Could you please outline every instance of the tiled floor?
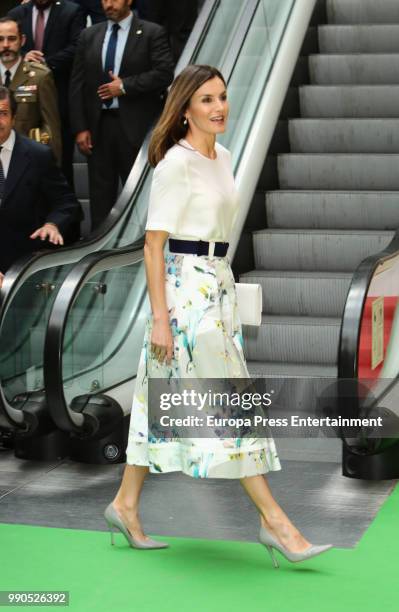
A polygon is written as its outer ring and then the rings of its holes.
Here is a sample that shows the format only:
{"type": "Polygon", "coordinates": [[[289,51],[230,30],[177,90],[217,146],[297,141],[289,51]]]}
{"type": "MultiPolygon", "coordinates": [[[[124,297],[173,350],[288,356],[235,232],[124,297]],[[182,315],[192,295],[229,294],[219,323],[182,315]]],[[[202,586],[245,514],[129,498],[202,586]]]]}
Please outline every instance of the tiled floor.
{"type": "MultiPolygon", "coordinates": [[[[358,542],[397,481],[364,481],[345,478],[341,475],[340,448],[337,440],[280,440],[277,444],[283,470],[267,475],[275,497],[290,517],[309,539],[316,543],[330,542],[337,546],[352,547],[358,542]]],[[[81,464],[67,460],[50,463],[17,460],[10,449],[0,451],[0,521],[7,523],[18,523],[59,527],[99,530],[107,529],[101,513],[117,489],[124,466],[120,464],[107,466],[81,464]]],[[[141,507],[142,520],[147,533],[154,534],[206,538],[256,541],[258,528],[257,513],[237,480],[199,480],[177,473],[157,475],[149,475],[144,486],[141,507]]]]}

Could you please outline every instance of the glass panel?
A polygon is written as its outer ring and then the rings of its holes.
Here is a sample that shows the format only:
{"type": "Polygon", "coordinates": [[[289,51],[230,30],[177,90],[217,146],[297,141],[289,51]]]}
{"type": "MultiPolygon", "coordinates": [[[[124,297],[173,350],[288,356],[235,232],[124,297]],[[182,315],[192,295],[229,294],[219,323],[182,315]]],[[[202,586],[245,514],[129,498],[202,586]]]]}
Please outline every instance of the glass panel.
{"type": "Polygon", "coordinates": [[[68,265],[64,267],[41,271],[32,276],[20,289],[6,315],[3,326],[0,345],[0,367],[3,389],[9,403],[15,395],[27,391],[33,391],[43,388],[43,349],[47,323],[50,311],[57,292],[69,270],[68,265]]]}
{"type": "Polygon", "coordinates": [[[289,16],[294,0],[261,0],[233,71],[228,90],[230,105],[229,127],[225,134],[220,138],[220,142],[231,150],[234,168],[237,168],[241,153],[249,134],[252,122],[261,98],[289,16]]]}
{"type": "Polygon", "coordinates": [[[78,395],[92,392],[130,378],[137,368],[147,316],[149,312],[149,303],[145,288],[145,267],[140,263],[118,269],[112,274],[99,273],[84,285],[68,317],[63,356],[63,376],[65,383],[65,395],[69,401],[78,395]]]}
{"type": "Polygon", "coordinates": [[[83,288],[68,317],[63,353],[63,372],[65,396],[68,402],[78,395],[94,392],[114,385],[135,375],[137,368],[144,335],[145,324],[150,311],[148,296],[146,290],[145,268],[143,262],[96,275],[83,288]],[[105,288],[105,294],[96,288],[97,284],[105,288]]]}
{"type": "Polygon", "coordinates": [[[221,0],[218,10],[212,23],[207,36],[207,42],[199,51],[194,63],[218,66],[222,66],[229,51],[231,43],[240,24],[242,15],[246,7],[246,3],[241,0],[221,0]]]}

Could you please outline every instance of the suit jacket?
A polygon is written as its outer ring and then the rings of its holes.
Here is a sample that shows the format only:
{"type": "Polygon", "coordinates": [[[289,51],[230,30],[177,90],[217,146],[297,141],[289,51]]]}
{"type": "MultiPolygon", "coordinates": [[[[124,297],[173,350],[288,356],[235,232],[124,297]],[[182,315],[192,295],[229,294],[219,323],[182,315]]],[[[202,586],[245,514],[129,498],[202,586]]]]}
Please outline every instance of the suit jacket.
{"type": "Polygon", "coordinates": [[[13,93],[18,105],[15,121],[15,128],[18,133],[28,136],[31,129],[40,128],[41,133],[47,133],[50,138],[49,144],[51,147],[59,165],[61,164],[61,127],[57,101],[57,93],[51,71],[43,65],[35,62],[21,62],[10,84],[10,89],[13,93]]]}
{"type": "Polygon", "coordinates": [[[39,240],[32,240],[28,237],[46,222],[55,223],[59,228],[61,233],[65,233],[73,222],[81,218],[81,210],[79,202],[56,165],[52,152],[47,146],[35,142],[17,133],[5,184],[4,194],[0,206],[0,270],[3,274],[18,258],[25,254],[48,247],[50,243],[39,240]]]}
{"type": "Polygon", "coordinates": [[[104,21],[107,19],[103,10],[101,0],[68,0],[74,2],[81,7],[86,18],[90,16],[91,21],[92,25],[104,21]]]}
{"type": "Polygon", "coordinates": [[[136,0],[135,7],[139,9],[140,15],[145,19],[163,25],[167,30],[173,55],[176,62],[177,62],[182,52],[197,18],[198,12],[198,0],[136,0]]]}
{"type": "MultiPolygon", "coordinates": [[[[69,81],[78,37],[80,32],[85,26],[85,19],[80,7],[76,4],[67,0],[58,0],[52,6],[46,25],[43,46],[43,51],[47,65],[52,70],[59,97],[60,109],[63,115],[68,113],[67,99],[69,86],[69,81]]],[[[34,34],[32,30],[32,20],[33,6],[32,1],[9,10],[8,15],[21,23],[23,32],[26,36],[26,42],[23,48],[24,53],[34,49],[34,34]]]]}
{"type": "MultiPolygon", "coordinates": [[[[123,55],[119,75],[123,82],[127,94],[118,97],[121,121],[127,138],[132,146],[140,147],[149,127],[162,108],[162,94],[173,79],[173,60],[164,29],[159,25],[141,20],[134,15],[123,55]]],[[[94,147],[103,104],[97,93],[98,87],[105,82],[102,61],[102,48],[108,22],[104,22],[88,28],[81,33],[78,42],[70,85],[70,103],[72,131],[76,134],[84,130],[91,130],[94,147]]]]}
{"type": "Polygon", "coordinates": [[[13,8],[14,8],[16,4],[15,0],[2,0],[1,3],[0,14],[0,18],[6,16],[9,11],[13,8]]]}

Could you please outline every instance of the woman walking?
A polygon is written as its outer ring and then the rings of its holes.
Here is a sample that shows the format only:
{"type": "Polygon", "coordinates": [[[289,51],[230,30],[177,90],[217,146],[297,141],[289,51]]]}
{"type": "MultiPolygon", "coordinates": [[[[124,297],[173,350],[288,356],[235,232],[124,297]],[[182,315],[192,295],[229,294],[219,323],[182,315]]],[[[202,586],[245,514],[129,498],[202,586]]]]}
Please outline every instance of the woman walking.
{"type": "Polygon", "coordinates": [[[230,152],[216,141],[216,135],[225,132],[229,110],[225,79],[215,67],[189,64],[172,84],[163,113],[152,135],[149,150],[149,161],[155,168],[151,189],[144,252],[147,280],[152,313],[148,319],[137,375],[131,415],[126,465],[121,485],[114,500],[106,509],[105,516],[113,539],[112,527],[118,528],[134,548],[166,548],[168,544],[150,539],[143,532],[139,516],[139,498],[146,474],[179,471],[196,478],[237,478],[259,511],[261,543],[267,547],[276,566],[273,547],[293,562],[308,558],[330,549],[330,545],[318,546],[310,544],[295,527],[273,497],[264,474],[281,469],[273,438],[222,438],[158,439],[148,429],[148,379],[155,378],[250,378],[244,358],[240,319],[238,315],[234,279],[226,253],[230,234],[235,222],[239,206],[232,172],[230,152]],[[165,242],[169,239],[169,253],[164,255],[165,242]]]}

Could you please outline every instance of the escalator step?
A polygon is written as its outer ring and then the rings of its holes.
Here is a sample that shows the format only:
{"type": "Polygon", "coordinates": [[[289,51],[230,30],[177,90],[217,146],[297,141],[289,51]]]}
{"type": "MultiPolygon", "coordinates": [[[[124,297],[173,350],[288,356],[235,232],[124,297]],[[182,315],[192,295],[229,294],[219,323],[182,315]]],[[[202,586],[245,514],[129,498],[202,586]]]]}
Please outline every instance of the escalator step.
{"type": "Polygon", "coordinates": [[[291,152],[296,153],[380,153],[384,154],[391,153],[399,153],[399,119],[357,119],[353,118],[343,119],[333,119],[293,119],[289,121],[289,133],[291,152]]]}
{"type": "Polygon", "coordinates": [[[300,105],[302,118],[338,118],[342,117],[367,118],[399,118],[399,85],[393,85],[389,86],[379,85],[312,86],[306,85],[299,88],[300,105]]]}
{"type": "Polygon", "coordinates": [[[255,267],[259,269],[270,270],[302,270],[314,271],[319,270],[352,272],[367,256],[382,251],[391,241],[395,233],[390,231],[308,230],[274,230],[266,229],[253,232],[255,267]]]}
{"type": "Polygon", "coordinates": [[[336,55],[325,55],[319,54],[309,56],[309,60],[310,80],[312,84],[324,85],[355,84],[399,84],[399,54],[362,54],[348,55],[344,54],[336,55]]]}
{"type": "Polygon", "coordinates": [[[338,24],[381,23],[389,24],[390,23],[399,23],[399,3],[395,0],[327,0],[327,10],[328,22],[338,24]]]}
{"type": "Polygon", "coordinates": [[[278,156],[278,168],[280,187],[284,189],[361,190],[383,190],[394,191],[399,190],[399,155],[393,154],[389,155],[375,154],[284,154],[278,156]]]}
{"type": "Polygon", "coordinates": [[[280,190],[268,192],[266,196],[266,205],[268,228],[273,229],[300,229],[327,229],[394,230],[399,226],[399,192],[375,191],[309,191],[305,190],[297,191],[280,190]]]}
{"type": "Polygon", "coordinates": [[[247,360],[247,364],[249,372],[252,376],[276,377],[280,376],[285,377],[314,377],[337,378],[337,367],[334,365],[325,365],[313,363],[306,364],[298,363],[283,363],[247,360]]]}
{"type": "Polygon", "coordinates": [[[338,317],[342,315],[347,293],[352,277],[351,273],[328,272],[324,271],[318,272],[278,271],[253,270],[245,274],[240,275],[240,282],[247,283],[259,283],[262,287],[264,312],[273,315],[328,317],[338,317]]]}
{"type": "Polygon", "coordinates": [[[262,315],[262,324],[258,327],[247,327],[245,331],[244,346],[247,359],[266,362],[317,363],[324,365],[334,366],[337,361],[338,348],[341,319],[325,317],[289,317],[262,315]]]}
{"type": "Polygon", "coordinates": [[[320,53],[399,53],[399,24],[390,25],[372,24],[366,25],[327,25],[319,26],[318,31],[320,53]]]}

